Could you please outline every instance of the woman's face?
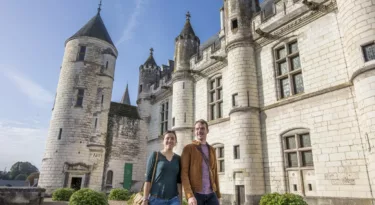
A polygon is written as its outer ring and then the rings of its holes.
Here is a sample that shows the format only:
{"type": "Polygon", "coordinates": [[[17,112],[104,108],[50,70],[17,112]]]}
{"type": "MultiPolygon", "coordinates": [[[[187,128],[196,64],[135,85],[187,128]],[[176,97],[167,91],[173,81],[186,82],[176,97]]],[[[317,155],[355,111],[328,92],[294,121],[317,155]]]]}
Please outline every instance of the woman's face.
{"type": "Polygon", "coordinates": [[[163,140],[164,147],[170,150],[172,150],[175,145],[176,145],[176,137],[175,135],[171,133],[167,133],[164,137],[164,142],[163,140]]]}

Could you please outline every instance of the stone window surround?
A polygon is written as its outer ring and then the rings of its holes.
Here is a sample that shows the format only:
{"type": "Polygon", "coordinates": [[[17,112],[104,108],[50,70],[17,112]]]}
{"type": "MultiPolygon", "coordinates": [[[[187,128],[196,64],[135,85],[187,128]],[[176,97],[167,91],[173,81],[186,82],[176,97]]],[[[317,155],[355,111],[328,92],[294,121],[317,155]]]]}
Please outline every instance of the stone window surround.
{"type": "Polygon", "coordinates": [[[113,171],[112,170],[108,170],[106,176],[106,186],[112,186],[113,182],[113,171]]]}
{"type": "Polygon", "coordinates": [[[211,146],[215,149],[215,150],[217,158],[218,173],[221,174],[219,173],[224,173],[225,171],[225,153],[224,144],[220,143],[218,143],[211,146]],[[222,155],[220,155],[220,151],[222,151],[222,155]]]}
{"type": "Polygon", "coordinates": [[[85,59],[85,58],[87,51],[88,46],[85,44],[79,44],[78,47],[77,58],[76,56],[77,61],[84,61],[85,59]],[[81,49],[83,47],[85,47],[83,54],[83,59],[80,59],[81,49]]]}
{"type": "Polygon", "coordinates": [[[282,100],[290,98],[294,96],[300,95],[304,93],[304,89],[302,92],[296,93],[294,84],[294,80],[293,77],[298,74],[301,74],[302,76],[303,89],[305,88],[304,84],[302,70],[301,60],[300,61],[299,59],[300,68],[292,70],[290,70],[291,66],[291,58],[293,58],[297,56],[301,59],[300,56],[300,52],[299,47],[297,51],[298,52],[290,53],[289,52],[289,45],[294,44],[292,43],[297,43],[297,48],[298,46],[298,40],[294,37],[290,37],[292,38],[285,39],[275,44],[272,48],[272,54],[273,58],[274,68],[275,83],[277,100],[282,100]],[[284,97],[282,95],[281,79],[286,79],[287,77],[289,84],[289,95],[284,97]],[[279,75],[279,66],[278,68],[279,63],[284,61],[284,59],[287,64],[287,73],[279,75]],[[285,57],[281,58],[278,59],[278,51],[283,48],[284,48],[286,53],[285,52],[285,57]]]}
{"type": "Polygon", "coordinates": [[[367,42],[360,45],[361,49],[362,57],[364,63],[365,63],[375,60],[375,59],[367,59],[365,51],[365,47],[373,45],[374,47],[375,45],[375,40],[371,41],[367,41],[367,42]]]}
{"type": "Polygon", "coordinates": [[[160,136],[164,134],[168,129],[169,113],[169,108],[170,108],[169,104],[169,100],[168,99],[163,101],[160,104],[160,124],[160,136]],[[166,106],[166,111],[165,109],[166,106]]]}
{"type": "Polygon", "coordinates": [[[81,107],[79,108],[83,107],[83,104],[85,92],[85,88],[81,87],[76,87],[75,104],[74,102],[76,108],[77,107],[81,107]],[[80,103],[78,103],[78,99],[81,98],[82,98],[80,103]],[[81,90],[84,92],[80,93],[80,91],[81,90]]]}
{"type": "Polygon", "coordinates": [[[297,171],[299,172],[298,179],[298,185],[301,189],[297,192],[303,196],[306,196],[306,191],[305,189],[303,176],[302,172],[305,170],[314,170],[314,165],[310,166],[303,166],[302,163],[302,157],[301,152],[306,151],[312,151],[312,144],[311,139],[310,130],[305,128],[295,128],[287,131],[280,135],[281,139],[281,144],[282,148],[284,165],[286,181],[287,191],[294,193],[295,193],[294,189],[292,192],[291,190],[295,188],[289,186],[288,171],[297,171]],[[288,164],[288,156],[287,154],[291,152],[297,152],[297,158],[298,166],[296,167],[289,167],[288,164]],[[310,143],[310,147],[301,148],[300,141],[299,137],[304,134],[309,134],[310,143]],[[286,138],[293,136],[294,136],[296,141],[296,149],[294,149],[286,150],[287,145],[286,144],[286,138]]]}
{"type": "Polygon", "coordinates": [[[208,121],[211,121],[223,118],[223,80],[222,75],[221,73],[217,73],[209,78],[207,81],[207,87],[208,93],[207,91],[208,109],[208,121]],[[211,89],[211,82],[213,82],[214,80],[214,87],[215,88],[211,89]],[[221,90],[221,97],[219,100],[218,97],[218,96],[221,90]],[[216,106],[213,108],[215,109],[213,114],[212,112],[212,106],[216,106]],[[220,84],[218,87],[218,79],[220,79],[220,84]],[[214,99],[212,101],[212,94],[214,95],[214,99]],[[217,115],[220,113],[220,116],[217,115]],[[211,115],[215,114],[214,115],[214,116],[211,115]]]}

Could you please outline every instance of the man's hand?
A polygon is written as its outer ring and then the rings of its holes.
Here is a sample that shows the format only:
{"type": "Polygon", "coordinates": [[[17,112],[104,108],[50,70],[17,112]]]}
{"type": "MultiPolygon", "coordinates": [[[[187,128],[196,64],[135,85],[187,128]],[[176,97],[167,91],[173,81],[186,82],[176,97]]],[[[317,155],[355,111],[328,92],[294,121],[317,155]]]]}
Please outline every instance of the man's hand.
{"type": "Polygon", "coordinates": [[[142,205],[148,205],[149,203],[148,204],[149,200],[143,200],[142,205]]]}
{"type": "Polygon", "coordinates": [[[197,201],[195,197],[190,197],[188,200],[188,205],[197,205],[197,201]]]}

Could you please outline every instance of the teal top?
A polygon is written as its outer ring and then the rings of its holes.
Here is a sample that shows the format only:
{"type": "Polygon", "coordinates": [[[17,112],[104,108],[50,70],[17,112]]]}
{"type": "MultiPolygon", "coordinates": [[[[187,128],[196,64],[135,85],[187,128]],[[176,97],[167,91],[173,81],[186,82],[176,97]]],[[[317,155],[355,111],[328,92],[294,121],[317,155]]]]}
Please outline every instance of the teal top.
{"type": "MultiPolygon", "coordinates": [[[[174,154],[171,161],[168,161],[166,157],[158,151],[158,158],[156,170],[154,180],[151,187],[150,194],[163,199],[170,199],[179,195],[178,190],[177,183],[181,184],[180,171],[180,155],[174,154]]],[[[146,174],[146,182],[151,182],[153,171],[154,164],[155,162],[156,152],[153,152],[149,158],[148,158],[146,174]]]]}

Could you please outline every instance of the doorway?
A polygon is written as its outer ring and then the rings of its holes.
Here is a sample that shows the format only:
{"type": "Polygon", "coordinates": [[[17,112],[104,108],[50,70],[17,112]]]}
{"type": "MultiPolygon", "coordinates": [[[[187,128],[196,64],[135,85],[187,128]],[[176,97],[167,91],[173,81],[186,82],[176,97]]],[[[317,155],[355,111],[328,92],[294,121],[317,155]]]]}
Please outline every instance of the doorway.
{"type": "Polygon", "coordinates": [[[70,188],[71,187],[73,189],[77,190],[81,189],[82,179],[82,177],[72,177],[71,184],[70,188]]]}
{"type": "Polygon", "coordinates": [[[237,185],[236,188],[236,195],[237,205],[244,205],[245,203],[245,189],[244,185],[237,185]]]}

